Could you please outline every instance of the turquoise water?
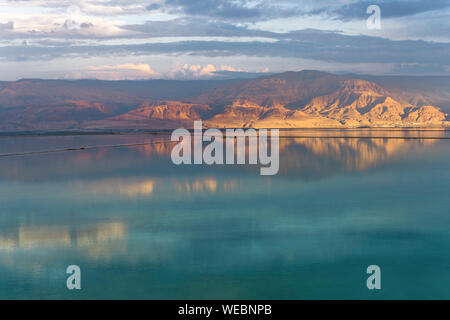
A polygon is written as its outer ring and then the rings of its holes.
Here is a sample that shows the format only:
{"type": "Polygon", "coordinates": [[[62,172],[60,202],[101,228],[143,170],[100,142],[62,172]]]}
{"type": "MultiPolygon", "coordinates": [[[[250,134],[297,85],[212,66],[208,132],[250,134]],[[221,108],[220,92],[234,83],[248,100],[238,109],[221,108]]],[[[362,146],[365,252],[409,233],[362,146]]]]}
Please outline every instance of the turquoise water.
{"type": "Polygon", "coordinates": [[[284,131],[280,143],[280,174],[272,177],[259,176],[259,166],[174,166],[170,160],[171,145],[167,136],[142,134],[85,136],[0,137],[0,154],[55,150],[91,146],[96,148],[81,150],[0,157],[0,298],[19,299],[301,299],[450,299],[450,141],[446,132],[382,131],[300,131],[284,131]],[[80,266],[82,273],[82,291],[69,291],[66,287],[66,267],[74,264],[80,266]],[[366,286],[368,265],[380,265],[382,274],[382,291],[369,291],[366,286]]]}

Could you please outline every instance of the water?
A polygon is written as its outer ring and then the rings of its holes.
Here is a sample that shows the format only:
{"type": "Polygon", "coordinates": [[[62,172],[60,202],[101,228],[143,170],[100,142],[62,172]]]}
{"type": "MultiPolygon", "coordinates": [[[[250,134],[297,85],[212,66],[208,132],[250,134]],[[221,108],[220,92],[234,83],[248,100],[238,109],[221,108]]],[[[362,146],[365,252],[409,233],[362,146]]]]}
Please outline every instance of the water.
{"type": "Polygon", "coordinates": [[[450,141],[448,132],[437,131],[335,130],[297,130],[281,132],[280,144],[280,173],[273,177],[261,177],[257,166],[174,166],[170,160],[171,143],[168,136],[140,134],[85,136],[0,137],[0,154],[45,151],[35,154],[0,157],[0,298],[13,299],[380,299],[450,299],[450,206],[448,194],[450,187],[450,141]],[[74,263],[82,269],[82,291],[69,291],[66,287],[66,268],[74,263]],[[380,265],[382,273],[382,291],[369,291],[366,286],[368,265],[380,265]],[[98,146],[84,150],[44,153],[50,150],[98,146]]]}

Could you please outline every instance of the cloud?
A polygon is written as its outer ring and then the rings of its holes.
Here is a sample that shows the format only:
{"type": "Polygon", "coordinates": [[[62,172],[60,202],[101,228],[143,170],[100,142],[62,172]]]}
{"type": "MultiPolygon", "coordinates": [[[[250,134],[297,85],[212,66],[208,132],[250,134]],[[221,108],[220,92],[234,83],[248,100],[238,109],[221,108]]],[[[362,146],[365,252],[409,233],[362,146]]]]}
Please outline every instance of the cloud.
{"type": "Polygon", "coordinates": [[[13,30],[14,28],[14,22],[12,21],[11,21],[4,23],[0,23],[0,31],[5,30],[13,30]]]}
{"type": "Polygon", "coordinates": [[[223,71],[234,72],[243,72],[243,70],[224,65],[217,67],[212,64],[208,64],[204,66],[198,65],[181,64],[177,63],[175,66],[167,75],[168,78],[181,79],[195,79],[210,78],[215,77],[217,72],[223,71]]]}
{"type": "Polygon", "coordinates": [[[202,15],[212,17],[219,17],[236,19],[260,17],[262,13],[260,6],[251,7],[244,1],[240,0],[236,1],[224,0],[166,0],[166,4],[183,12],[190,15],[202,15]]]}
{"type": "Polygon", "coordinates": [[[242,26],[237,26],[231,23],[214,21],[210,21],[206,19],[191,19],[180,18],[166,21],[148,21],[142,24],[135,24],[122,26],[123,29],[142,33],[147,37],[199,37],[197,36],[212,37],[216,36],[225,37],[272,37],[277,34],[269,31],[257,30],[252,30],[242,26]]]}
{"type": "Polygon", "coordinates": [[[300,15],[306,13],[299,5],[293,6],[294,1],[257,1],[235,0],[165,0],[166,11],[173,13],[183,13],[189,16],[200,16],[225,20],[232,21],[239,21],[245,23],[268,20],[280,17],[286,17],[300,15]]]}
{"type": "MultiPolygon", "coordinates": [[[[273,70],[287,70],[300,61],[312,61],[315,65],[331,67],[355,64],[389,64],[392,70],[418,71],[423,70],[449,72],[450,58],[450,42],[448,18],[450,0],[421,1],[417,0],[301,0],[58,0],[0,0],[2,8],[0,15],[0,64],[20,61],[44,69],[56,68],[59,59],[79,59],[83,65],[116,66],[128,62],[138,63],[144,59],[152,65],[166,65],[162,76],[167,76],[172,62],[182,60],[190,63],[186,70],[182,64],[172,72],[183,78],[200,78],[226,72],[220,65],[237,65],[248,68],[252,61],[265,59],[263,64],[273,70]],[[372,32],[365,27],[366,9],[369,4],[379,4],[382,11],[382,30],[372,32]],[[209,62],[217,71],[210,71],[209,62]],[[188,56],[186,60],[178,56],[188,56]]],[[[103,77],[119,77],[127,72],[115,76],[112,70],[104,69],[103,77]]],[[[90,76],[102,70],[85,69],[83,76],[90,76]]],[[[68,73],[67,69],[62,68],[61,75],[68,73]]]]}
{"type": "Polygon", "coordinates": [[[381,6],[383,17],[388,18],[401,17],[424,13],[431,11],[441,10],[450,7],[450,0],[435,0],[431,1],[415,0],[360,0],[356,1],[352,0],[321,0],[313,1],[307,0],[300,3],[296,0],[281,0],[276,1],[268,0],[256,0],[252,1],[240,0],[165,0],[165,9],[170,12],[181,13],[190,16],[201,16],[229,21],[238,21],[242,23],[246,23],[269,20],[279,18],[310,16],[319,16],[325,13],[330,17],[344,21],[367,19],[366,10],[368,6],[375,4],[381,6]]]}
{"type": "MultiPolygon", "coordinates": [[[[367,18],[366,9],[372,0],[353,1],[349,0],[305,0],[300,3],[296,0],[161,0],[154,1],[138,0],[60,0],[32,0],[28,1],[6,1],[16,7],[11,14],[4,13],[0,17],[15,21],[17,27],[6,35],[8,39],[40,38],[87,39],[141,39],[147,37],[186,37],[209,36],[242,37],[277,37],[271,30],[279,28],[289,19],[298,24],[297,29],[308,27],[301,23],[306,19],[312,22],[315,28],[326,29],[334,22],[333,28],[352,33],[374,34],[362,23],[355,25],[350,22],[367,18]],[[25,7],[39,8],[44,11],[36,14],[26,10],[22,13],[16,13],[19,5],[25,7]],[[256,23],[268,22],[268,28],[256,29],[256,23]]],[[[436,34],[441,34],[438,38],[450,40],[449,36],[442,35],[442,31],[448,30],[448,14],[437,21],[436,16],[430,17],[421,16],[413,23],[401,21],[396,25],[383,23],[383,31],[378,34],[391,38],[393,32],[409,39],[426,38],[436,39],[436,34]]],[[[423,1],[413,0],[398,0],[392,1],[378,0],[377,3],[382,7],[382,18],[394,17],[399,18],[407,15],[439,10],[449,7],[450,0],[423,1]]]]}
{"type": "Polygon", "coordinates": [[[74,78],[78,79],[83,78],[92,78],[104,80],[139,80],[160,78],[161,74],[153,70],[150,65],[146,64],[141,64],[125,63],[125,64],[94,66],[88,67],[87,70],[74,72],[66,76],[68,78],[74,78]]]}
{"type": "Polygon", "coordinates": [[[161,8],[162,6],[160,4],[154,3],[152,4],[151,4],[147,6],[146,5],[146,10],[151,11],[157,10],[161,8]]]}
{"type": "Polygon", "coordinates": [[[151,0],[72,0],[3,0],[3,5],[20,6],[24,8],[45,8],[50,9],[54,12],[59,12],[73,6],[77,7],[85,14],[96,16],[118,16],[123,15],[144,13],[151,0]]]}
{"type": "Polygon", "coordinates": [[[8,17],[9,22],[5,23],[0,23],[0,31],[7,29],[11,31],[6,34],[2,34],[2,40],[29,39],[40,39],[44,40],[57,38],[70,40],[79,39],[98,39],[131,36],[131,32],[121,28],[124,23],[111,17],[105,17],[88,14],[77,5],[72,5],[56,9],[45,9],[41,8],[42,12],[34,8],[31,12],[26,6],[36,3],[34,1],[16,2],[24,6],[23,10],[15,7],[11,13],[8,13],[8,7],[0,13],[0,22],[4,17],[8,17]]]}
{"type": "MultiPolygon", "coordinates": [[[[224,65],[218,66],[211,64],[202,65],[192,64],[182,64],[177,62],[171,70],[165,73],[161,73],[153,70],[149,64],[140,64],[128,63],[112,65],[90,66],[81,71],[72,72],[66,75],[65,78],[74,79],[89,79],[112,80],[134,80],[157,79],[165,78],[170,79],[201,79],[224,78],[229,78],[233,74],[240,76],[246,75],[247,72],[240,69],[224,65]]],[[[252,73],[247,73],[251,77],[252,73]]]]}
{"type": "Polygon", "coordinates": [[[403,17],[423,13],[430,11],[441,10],[450,7],[450,0],[435,0],[431,1],[415,0],[410,1],[400,0],[396,0],[392,1],[384,0],[375,1],[371,0],[366,0],[364,1],[359,1],[349,4],[344,5],[334,10],[322,9],[314,12],[319,13],[320,11],[329,13],[332,16],[345,21],[357,19],[367,19],[366,8],[369,6],[375,4],[381,7],[382,17],[387,18],[403,17]]]}
{"type": "Polygon", "coordinates": [[[277,35],[279,40],[272,42],[250,41],[179,41],[136,44],[100,45],[74,45],[65,47],[17,46],[0,46],[0,58],[10,58],[26,60],[49,60],[60,57],[71,57],[82,56],[91,57],[106,56],[173,55],[183,55],[210,57],[230,57],[237,56],[299,58],[326,62],[353,63],[410,63],[450,65],[450,43],[441,43],[407,40],[395,41],[378,37],[345,35],[337,32],[328,32],[316,30],[302,30],[277,35]]]}
{"type": "Polygon", "coordinates": [[[336,18],[344,20],[362,19],[366,17],[366,8],[370,5],[375,4],[380,5],[386,18],[408,16],[448,8],[450,5],[449,0],[435,0],[431,1],[415,0],[328,0],[304,0],[300,2],[296,0],[152,0],[31,0],[5,0],[6,4],[28,7],[38,7],[56,9],[63,9],[73,6],[77,6],[83,14],[94,16],[121,16],[143,14],[147,12],[158,11],[191,17],[198,16],[230,21],[238,21],[245,23],[268,20],[276,18],[311,15],[318,15],[325,13],[336,18]]]}

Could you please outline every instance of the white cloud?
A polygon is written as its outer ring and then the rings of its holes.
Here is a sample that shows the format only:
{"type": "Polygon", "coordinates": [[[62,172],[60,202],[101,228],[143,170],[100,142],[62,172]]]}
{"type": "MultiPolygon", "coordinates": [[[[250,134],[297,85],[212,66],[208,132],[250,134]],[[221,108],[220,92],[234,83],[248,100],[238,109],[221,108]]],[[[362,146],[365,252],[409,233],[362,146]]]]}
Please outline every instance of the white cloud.
{"type": "Polygon", "coordinates": [[[224,65],[217,67],[212,64],[208,64],[203,66],[199,65],[195,65],[183,64],[177,63],[175,66],[167,75],[168,78],[185,79],[195,79],[210,78],[215,76],[215,72],[222,71],[242,72],[244,70],[224,65]]]}
{"type": "MultiPolygon", "coordinates": [[[[149,64],[137,63],[122,63],[111,65],[89,66],[80,71],[76,71],[66,74],[65,78],[72,79],[84,79],[117,80],[133,80],[156,79],[210,79],[218,76],[217,72],[223,71],[236,72],[248,72],[241,69],[225,65],[217,66],[211,64],[201,65],[191,64],[193,65],[176,63],[174,67],[170,71],[164,72],[155,71],[149,64]]],[[[261,72],[268,72],[267,68],[261,72]]]]}
{"type": "Polygon", "coordinates": [[[0,0],[0,23],[6,22],[13,23],[14,29],[9,35],[10,38],[39,38],[43,39],[54,38],[63,38],[67,39],[82,38],[105,38],[126,36],[131,37],[139,33],[120,28],[127,23],[122,17],[125,11],[119,7],[103,5],[98,5],[89,1],[75,1],[66,3],[65,1],[58,6],[58,2],[50,2],[45,6],[39,2],[33,1],[19,3],[24,6],[22,9],[9,3],[4,3],[0,0]],[[97,10],[98,14],[93,12],[97,10]]]}
{"type": "Polygon", "coordinates": [[[161,74],[153,70],[150,65],[146,64],[141,64],[125,63],[123,64],[112,65],[92,66],[88,67],[86,70],[82,71],[73,72],[68,75],[67,74],[67,78],[73,78],[77,79],[84,78],[92,78],[104,80],[136,80],[153,79],[160,78],[161,74]]]}

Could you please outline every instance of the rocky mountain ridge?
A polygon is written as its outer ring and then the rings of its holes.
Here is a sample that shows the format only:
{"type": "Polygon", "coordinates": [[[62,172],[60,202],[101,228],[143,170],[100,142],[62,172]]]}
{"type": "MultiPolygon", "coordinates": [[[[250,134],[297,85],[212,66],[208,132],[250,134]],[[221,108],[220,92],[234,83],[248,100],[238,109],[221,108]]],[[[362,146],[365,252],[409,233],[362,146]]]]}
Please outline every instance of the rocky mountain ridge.
{"type": "Polygon", "coordinates": [[[171,129],[181,127],[192,127],[194,120],[203,120],[205,126],[221,128],[232,127],[280,128],[361,127],[444,127],[448,125],[448,115],[425,98],[426,93],[415,97],[404,89],[400,91],[383,87],[375,82],[348,76],[341,76],[315,71],[300,71],[267,76],[255,79],[234,81],[215,85],[210,84],[203,90],[197,88],[195,94],[181,99],[157,99],[145,97],[145,89],[138,95],[135,87],[114,90],[109,87],[83,89],[80,85],[72,90],[70,85],[51,93],[42,83],[35,87],[28,83],[20,84],[32,88],[27,96],[16,89],[21,85],[9,86],[0,83],[0,130],[85,129],[171,129]],[[43,97],[52,102],[43,105],[39,104],[43,97]],[[84,93],[85,98],[78,97],[84,93]]]}

